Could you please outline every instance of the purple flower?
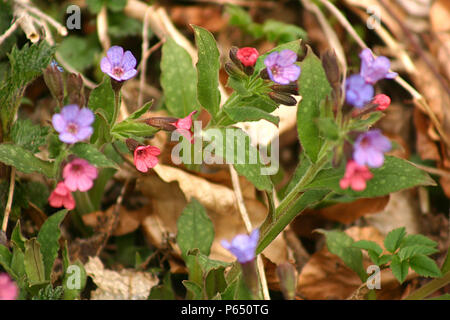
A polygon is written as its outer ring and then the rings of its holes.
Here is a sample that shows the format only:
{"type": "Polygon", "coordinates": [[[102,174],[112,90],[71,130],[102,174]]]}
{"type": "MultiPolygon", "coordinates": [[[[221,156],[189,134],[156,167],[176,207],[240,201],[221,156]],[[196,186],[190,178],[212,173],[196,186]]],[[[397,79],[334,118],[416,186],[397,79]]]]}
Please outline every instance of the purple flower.
{"type": "Polygon", "coordinates": [[[136,59],[130,51],[126,51],[124,52],[122,47],[118,46],[112,46],[107,52],[107,56],[102,58],[100,66],[102,71],[107,74],[114,79],[118,81],[122,81],[127,80],[133,77],[137,74],[137,70],[135,69],[136,63],[136,59]]]}
{"type": "Polygon", "coordinates": [[[255,253],[259,237],[259,229],[255,229],[250,235],[241,234],[234,237],[230,244],[228,241],[222,240],[221,244],[225,249],[229,250],[232,254],[236,256],[238,261],[242,264],[250,261],[255,258],[255,253]]]}
{"type": "Polygon", "coordinates": [[[361,59],[361,67],[360,74],[364,79],[367,83],[374,84],[381,79],[391,79],[395,78],[398,74],[394,72],[389,72],[390,66],[390,62],[388,58],[383,56],[380,56],[376,58],[374,57],[372,51],[367,48],[361,52],[359,56],[361,59]]]}
{"type": "Polygon", "coordinates": [[[354,144],[353,159],[361,166],[366,164],[370,167],[376,168],[382,166],[384,161],[384,153],[391,149],[391,143],[389,139],[382,135],[380,129],[374,129],[359,135],[354,144]]]}
{"type": "Polygon", "coordinates": [[[80,109],[78,105],[72,104],[73,105],[68,105],[62,108],[61,113],[52,115],[52,123],[55,129],[59,134],[59,139],[65,143],[72,144],[86,139],[92,135],[93,131],[92,124],[94,121],[95,116],[91,110],[87,108],[82,108],[80,109]]]}
{"type": "Polygon", "coordinates": [[[374,93],[374,89],[372,85],[365,82],[363,78],[358,74],[356,74],[349,77],[346,82],[346,101],[357,108],[362,108],[366,104],[372,100],[374,93]]]}
{"type": "Polygon", "coordinates": [[[292,81],[296,81],[299,77],[301,72],[300,66],[294,64],[297,60],[297,54],[293,51],[287,49],[280,52],[274,52],[270,54],[265,58],[264,63],[266,65],[269,76],[271,80],[279,84],[283,85],[288,84],[292,81]]]}

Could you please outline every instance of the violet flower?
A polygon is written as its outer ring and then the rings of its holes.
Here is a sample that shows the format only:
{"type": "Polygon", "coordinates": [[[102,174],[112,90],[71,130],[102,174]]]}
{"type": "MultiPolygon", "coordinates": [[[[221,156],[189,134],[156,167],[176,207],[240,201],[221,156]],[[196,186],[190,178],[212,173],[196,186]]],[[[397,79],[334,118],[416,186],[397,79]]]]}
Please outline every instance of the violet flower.
{"type": "Polygon", "coordinates": [[[372,51],[367,48],[361,52],[359,56],[361,59],[361,67],[360,74],[364,79],[367,83],[374,84],[379,80],[384,79],[391,79],[395,78],[398,74],[394,72],[389,72],[390,66],[390,62],[388,58],[384,56],[374,57],[372,51]]]}
{"type": "Polygon", "coordinates": [[[295,81],[299,78],[301,71],[301,67],[295,64],[297,60],[297,54],[291,50],[286,49],[280,52],[273,52],[265,58],[264,63],[267,67],[267,71],[271,80],[279,84],[285,85],[290,83],[291,81],[295,81]]]}
{"type": "Polygon", "coordinates": [[[122,47],[118,46],[112,46],[107,52],[107,56],[102,58],[100,65],[102,72],[106,73],[112,78],[118,81],[123,81],[128,80],[133,77],[137,74],[137,70],[135,69],[136,63],[136,59],[130,51],[126,51],[124,52],[122,47]]]}
{"type": "Polygon", "coordinates": [[[64,182],[67,187],[70,191],[74,191],[78,190],[84,192],[92,188],[93,184],[93,180],[97,179],[98,172],[97,168],[92,165],[85,159],[77,158],[72,161],[65,166],[63,170],[63,174],[64,182]]]}
{"type": "Polygon", "coordinates": [[[59,139],[65,143],[72,144],[86,139],[92,135],[93,131],[92,124],[94,121],[95,117],[92,111],[87,108],[82,108],[80,109],[78,105],[72,104],[73,105],[68,105],[62,108],[61,113],[52,115],[52,123],[55,129],[59,134],[59,139]]]}
{"type": "Polygon", "coordinates": [[[353,159],[361,166],[366,164],[370,167],[376,168],[382,166],[384,161],[384,153],[390,150],[392,146],[390,140],[381,134],[381,131],[378,129],[373,129],[359,135],[356,140],[354,144],[353,159]]]}
{"type": "Polygon", "coordinates": [[[374,89],[371,84],[365,82],[365,81],[359,74],[355,74],[347,78],[346,83],[346,101],[350,104],[357,108],[361,108],[365,106],[369,102],[373,99],[374,89]]]}
{"type": "Polygon", "coordinates": [[[239,263],[243,264],[252,261],[255,257],[255,253],[257,245],[259,238],[259,229],[255,229],[250,235],[241,234],[236,236],[232,239],[231,243],[225,240],[222,241],[221,244],[224,248],[228,250],[234,255],[235,255],[239,263]]]}

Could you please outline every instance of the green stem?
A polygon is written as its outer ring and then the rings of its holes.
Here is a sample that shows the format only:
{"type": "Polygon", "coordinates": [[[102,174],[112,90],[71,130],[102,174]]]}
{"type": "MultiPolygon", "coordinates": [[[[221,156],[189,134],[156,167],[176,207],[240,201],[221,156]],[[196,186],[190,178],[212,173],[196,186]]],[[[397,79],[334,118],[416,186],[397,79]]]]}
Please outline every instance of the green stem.
{"type": "Polygon", "coordinates": [[[116,123],[119,112],[120,106],[120,91],[118,90],[116,91],[114,91],[114,109],[112,125],[113,125],[116,123]]]}
{"type": "Polygon", "coordinates": [[[73,193],[73,195],[76,201],[77,207],[77,212],[81,215],[88,213],[94,212],[95,211],[95,207],[93,205],[87,192],[81,192],[77,191],[73,193]]]}
{"type": "Polygon", "coordinates": [[[406,296],[405,300],[420,300],[425,298],[436,291],[450,283],[450,271],[446,272],[443,277],[430,281],[429,283],[415,291],[407,297],[406,296]]]}

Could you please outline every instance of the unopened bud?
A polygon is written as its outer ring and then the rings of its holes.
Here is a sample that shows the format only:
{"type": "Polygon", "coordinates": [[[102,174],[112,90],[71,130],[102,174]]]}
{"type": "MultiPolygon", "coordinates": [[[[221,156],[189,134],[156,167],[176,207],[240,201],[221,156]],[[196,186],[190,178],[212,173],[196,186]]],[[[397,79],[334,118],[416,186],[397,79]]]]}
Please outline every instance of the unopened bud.
{"type": "Polygon", "coordinates": [[[173,131],[177,128],[172,124],[175,123],[178,119],[179,118],[167,117],[151,117],[153,118],[143,119],[142,121],[151,126],[167,131],[173,131]]]}
{"type": "Polygon", "coordinates": [[[234,46],[230,48],[229,55],[229,56],[232,61],[235,65],[237,67],[241,70],[245,69],[244,68],[244,66],[239,59],[237,55],[237,53],[239,50],[239,48],[234,46]]]}
{"type": "Polygon", "coordinates": [[[297,281],[297,272],[294,266],[287,262],[279,265],[276,270],[276,273],[280,282],[280,286],[283,294],[286,300],[295,300],[297,281]]]}
{"type": "Polygon", "coordinates": [[[375,96],[372,102],[374,104],[378,105],[376,109],[377,110],[382,111],[386,110],[391,103],[391,101],[390,97],[384,94],[379,94],[375,96]]]}
{"type": "Polygon", "coordinates": [[[270,98],[274,101],[283,105],[289,106],[293,106],[297,105],[297,102],[295,98],[287,94],[282,93],[278,92],[269,92],[268,94],[270,98]]]}
{"type": "Polygon", "coordinates": [[[333,50],[327,50],[323,55],[321,61],[322,61],[322,65],[325,71],[326,76],[333,89],[341,87],[340,86],[340,72],[336,54],[333,50]]]}
{"type": "Polygon", "coordinates": [[[270,78],[269,74],[267,70],[267,68],[265,68],[261,70],[260,73],[260,77],[265,80],[270,80],[270,78]]]}
{"type": "Polygon", "coordinates": [[[59,103],[61,106],[64,98],[64,85],[62,73],[59,66],[55,63],[51,63],[43,72],[44,80],[52,95],[59,103]]]}
{"type": "Polygon", "coordinates": [[[295,83],[284,85],[275,84],[270,87],[273,91],[277,92],[293,94],[294,95],[298,95],[298,86],[296,82],[295,83]]]}
{"type": "Polygon", "coordinates": [[[76,104],[80,106],[84,106],[85,104],[85,98],[83,92],[83,82],[82,78],[80,74],[76,74],[72,73],[67,76],[66,86],[68,98],[70,104],[76,104]]]}
{"type": "Polygon", "coordinates": [[[240,78],[244,78],[245,76],[244,72],[233,63],[229,62],[227,62],[224,67],[226,71],[230,76],[240,78]]]}

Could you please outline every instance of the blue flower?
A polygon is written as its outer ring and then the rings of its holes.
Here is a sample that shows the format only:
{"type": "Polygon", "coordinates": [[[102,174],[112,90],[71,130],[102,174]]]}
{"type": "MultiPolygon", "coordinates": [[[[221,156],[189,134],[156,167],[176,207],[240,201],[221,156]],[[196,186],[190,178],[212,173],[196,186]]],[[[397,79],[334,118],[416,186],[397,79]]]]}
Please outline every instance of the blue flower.
{"type": "Polygon", "coordinates": [[[367,83],[374,84],[379,80],[384,79],[391,79],[395,78],[398,74],[394,72],[389,72],[390,66],[390,62],[388,58],[383,56],[380,56],[376,58],[374,57],[372,51],[367,48],[361,52],[359,56],[361,59],[361,67],[360,74],[364,79],[367,83]]]}
{"type": "Polygon", "coordinates": [[[231,244],[227,241],[223,240],[221,244],[224,248],[228,250],[234,255],[235,255],[239,263],[243,264],[253,260],[255,257],[255,253],[257,245],[259,238],[259,229],[255,229],[249,236],[244,234],[238,235],[232,239],[231,244]]]}
{"type": "Polygon", "coordinates": [[[349,77],[346,82],[346,101],[357,108],[361,108],[365,105],[372,100],[374,93],[374,89],[372,85],[368,83],[366,83],[364,79],[358,73],[349,77]]]}
{"type": "Polygon", "coordinates": [[[297,60],[297,54],[291,50],[286,49],[280,52],[274,52],[270,54],[265,58],[264,63],[266,65],[269,76],[271,80],[279,84],[285,85],[290,83],[291,81],[295,81],[299,78],[301,71],[300,66],[294,64],[297,60]]]}
{"type": "Polygon", "coordinates": [[[382,135],[380,129],[373,129],[359,135],[356,140],[354,144],[353,158],[358,164],[362,166],[366,164],[370,167],[376,168],[382,166],[384,162],[384,153],[392,149],[391,143],[389,139],[382,135]]]}

